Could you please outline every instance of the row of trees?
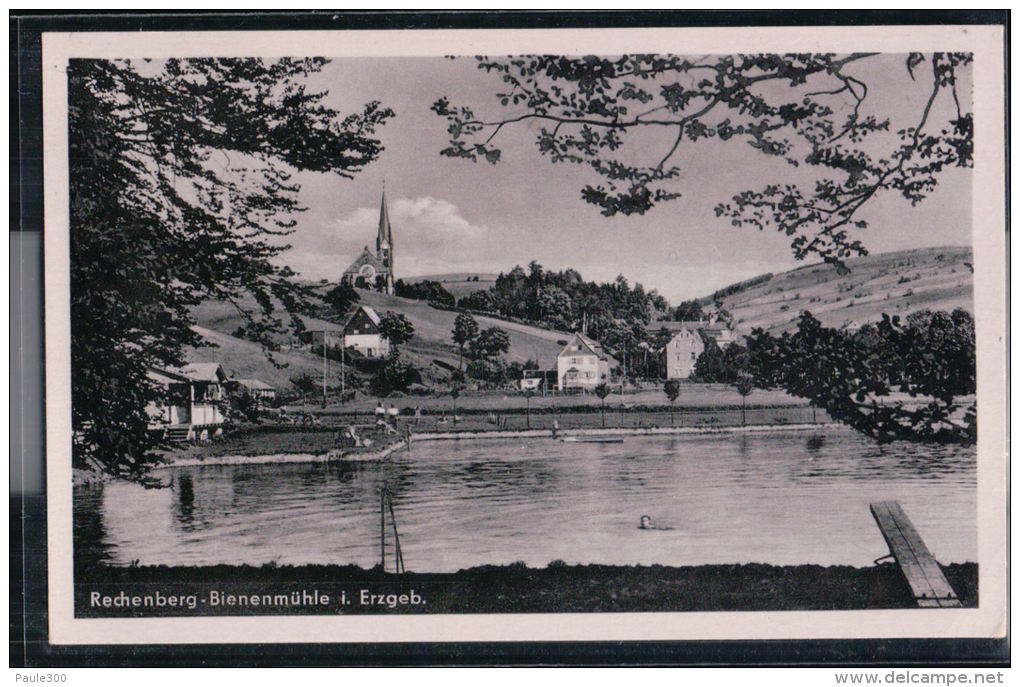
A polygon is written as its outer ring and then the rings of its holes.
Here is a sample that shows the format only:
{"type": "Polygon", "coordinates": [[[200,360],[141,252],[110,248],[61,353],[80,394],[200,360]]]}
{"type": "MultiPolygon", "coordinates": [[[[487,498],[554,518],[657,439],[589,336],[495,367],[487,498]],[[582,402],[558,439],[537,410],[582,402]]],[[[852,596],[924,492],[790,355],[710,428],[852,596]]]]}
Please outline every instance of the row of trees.
{"type": "Polygon", "coordinates": [[[141,468],[151,460],[156,439],[148,430],[148,407],[163,391],[147,377],[149,369],[181,366],[185,347],[204,343],[193,326],[192,307],[210,298],[236,304],[245,337],[273,352],[288,329],[301,331],[299,315],[311,312],[309,293],[277,259],[289,247],[280,239],[295,227],[294,214],[301,211],[294,170],[351,177],[377,158],[383,147],[375,133],[394,113],[373,101],[346,116],[327,105],[326,93],[309,89],[306,81],[328,62],[322,59],[195,58],[149,63],[140,69],[130,60],[72,59],[67,71],[70,221],[71,392],[76,466],[90,461],[116,473],[141,468]]]}
{"type": "Polygon", "coordinates": [[[737,384],[749,378],[758,389],[780,388],[825,410],[830,417],[879,440],[905,439],[919,441],[970,443],[976,440],[976,410],[973,401],[961,408],[959,397],[971,397],[976,391],[975,331],[973,317],[961,308],[950,312],[922,310],[905,317],[884,315],[880,323],[864,325],[856,330],[824,327],[810,312],[802,312],[796,331],[775,335],[756,328],[748,338],[746,346],[734,342],[723,351],[711,342],[696,362],[694,376],[698,381],[737,384]]]}
{"type": "Polygon", "coordinates": [[[460,313],[456,318],[450,337],[458,347],[459,355],[458,372],[465,372],[464,361],[468,360],[466,374],[473,378],[495,385],[504,384],[508,375],[508,367],[503,355],[509,352],[511,341],[508,333],[501,328],[493,326],[482,330],[475,319],[467,313],[460,313]]]}
{"type": "Polygon", "coordinates": [[[433,280],[423,280],[416,282],[408,283],[399,278],[394,284],[395,296],[427,301],[428,303],[448,308],[454,307],[456,303],[456,297],[444,288],[441,283],[433,280]]]}
{"type": "Polygon", "coordinates": [[[474,292],[458,300],[458,308],[491,313],[565,331],[574,331],[586,328],[590,336],[602,341],[614,325],[614,321],[619,320],[628,326],[638,323],[647,324],[656,313],[669,313],[669,303],[655,291],[646,292],[641,284],[637,283],[632,287],[621,274],[614,282],[600,284],[584,280],[578,271],[571,269],[557,272],[547,271],[536,261],[532,261],[526,270],[518,265],[508,273],[501,273],[488,290],[474,292]]]}

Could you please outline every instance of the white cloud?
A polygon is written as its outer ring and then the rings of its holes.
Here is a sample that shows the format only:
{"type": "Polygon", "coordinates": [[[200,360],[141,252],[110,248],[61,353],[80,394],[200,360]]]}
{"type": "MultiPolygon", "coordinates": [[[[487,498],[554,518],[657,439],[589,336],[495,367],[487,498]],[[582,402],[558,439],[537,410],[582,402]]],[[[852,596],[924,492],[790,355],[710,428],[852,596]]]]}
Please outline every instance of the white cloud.
{"type": "MultiPolygon", "coordinates": [[[[431,197],[421,197],[412,199],[401,198],[387,202],[393,237],[397,277],[469,269],[480,270],[497,263],[498,252],[493,245],[492,232],[487,226],[474,224],[462,215],[457,207],[448,201],[431,197]]],[[[293,248],[280,259],[307,278],[335,280],[366,244],[374,252],[379,219],[379,208],[357,208],[318,231],[303,229],[287,237],[293,248]]]]}

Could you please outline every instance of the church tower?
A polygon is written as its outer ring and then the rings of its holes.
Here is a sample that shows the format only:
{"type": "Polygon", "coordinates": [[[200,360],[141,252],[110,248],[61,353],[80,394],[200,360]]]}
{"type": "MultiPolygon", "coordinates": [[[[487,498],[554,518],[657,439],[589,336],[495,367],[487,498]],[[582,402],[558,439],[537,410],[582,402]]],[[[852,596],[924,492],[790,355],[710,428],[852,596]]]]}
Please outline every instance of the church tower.
{"type": "Polygon", "coordinates": [[[385,189],[383,189],[381,204],[378,232],[376,243],[376,255],[381,269],[379,276],[385,281],[381,288],[387,295],[393,295],[394,289],[393,248],[392,234],[385,195],[385,189]]]}

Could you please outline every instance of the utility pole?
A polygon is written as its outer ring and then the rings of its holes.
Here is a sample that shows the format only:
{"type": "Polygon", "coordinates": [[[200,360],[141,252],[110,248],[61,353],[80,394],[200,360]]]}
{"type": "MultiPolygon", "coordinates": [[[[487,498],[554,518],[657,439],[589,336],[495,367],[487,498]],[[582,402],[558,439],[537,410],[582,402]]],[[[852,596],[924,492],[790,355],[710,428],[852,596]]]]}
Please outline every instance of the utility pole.
{"type": "Polygon", "coordinates": [[[322,344],[323,356],[323,369],[322,398],[322,406],[324,409],[326,405],[327,385],[327,368],[326,345],[326,331],[323,330],[322,344]]]}
{"type": "Polygon", "coordinates": [[[345,371],[344,367],[345,361],[345,337],[344,333],[341,333],[341,364],[340,368],[341,384],[341,391],[340,400],[342,406],[345,399],[345,371]]]}

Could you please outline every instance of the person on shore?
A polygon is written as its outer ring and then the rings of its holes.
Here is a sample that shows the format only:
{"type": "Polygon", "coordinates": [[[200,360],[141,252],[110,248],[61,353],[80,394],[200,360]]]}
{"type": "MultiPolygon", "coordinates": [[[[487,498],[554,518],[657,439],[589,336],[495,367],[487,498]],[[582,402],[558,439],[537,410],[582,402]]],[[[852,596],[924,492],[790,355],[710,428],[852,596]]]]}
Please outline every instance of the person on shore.
{"type": "Polygon", "coordinates": [[[552,438],[556,439],[560,428],[559,424],[558,419],[554,419],[552,431],[552,438]]]}
{"type": "Polygon", "coordinates": [[[416,405],[414,411],[414,423],[416,426],[420,424],[421,418],[421,412],[420,405],[416,405]]]}

